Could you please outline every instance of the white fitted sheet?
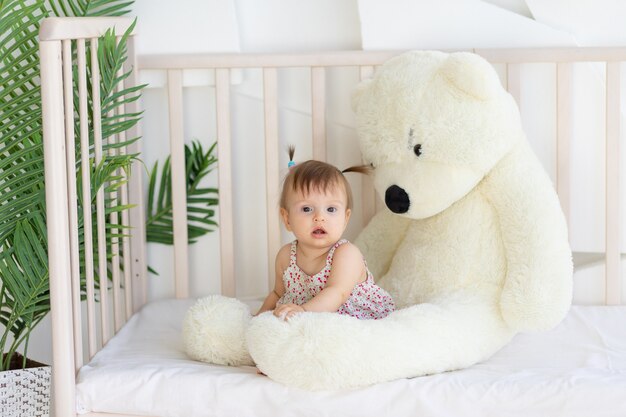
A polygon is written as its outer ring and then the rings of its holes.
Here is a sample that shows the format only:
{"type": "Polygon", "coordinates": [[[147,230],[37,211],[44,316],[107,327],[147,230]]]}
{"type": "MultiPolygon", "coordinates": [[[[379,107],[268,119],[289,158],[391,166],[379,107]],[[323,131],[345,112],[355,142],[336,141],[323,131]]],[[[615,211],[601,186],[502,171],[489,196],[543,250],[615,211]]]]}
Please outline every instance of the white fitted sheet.
{"type": "Polygon", "coordinates": [[[626,416],[626,307],[574,306],[562,324],[550,332],[517,335],[512,342],[487,361],[467,369],[430,376],[398,380],[361,389],[313,392],[287,387],[257,373],[254,367],[228,367],[205,364],[188,359],[182,351],[181,323],[185,313],[195,300],[165,300],[149,304],[129,320],[126,326],[79,372],[77,387],[77,407],[80,414],[92,411],[170,417],[232,416],[389,416],[452,417],[551,416],[626,416]]]}

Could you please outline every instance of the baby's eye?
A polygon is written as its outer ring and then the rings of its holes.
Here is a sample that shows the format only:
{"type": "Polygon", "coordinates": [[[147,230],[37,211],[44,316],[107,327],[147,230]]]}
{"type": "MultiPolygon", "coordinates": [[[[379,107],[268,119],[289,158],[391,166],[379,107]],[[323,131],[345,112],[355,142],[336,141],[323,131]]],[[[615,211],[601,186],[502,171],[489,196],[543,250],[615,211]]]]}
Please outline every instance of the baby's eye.
{"type": "Polygon", "coordinates": [[[308,213],[312,211],[312,208],[308,206],[304,206],[303,208],[302,206],[302,211],[306,213],[308,213]]]}
{"type": "Polygon", "coordinates": [[[329,213],[333,213],[337,212],[337,208],[335,207],[328,207],[327,210],[329,213]]]}

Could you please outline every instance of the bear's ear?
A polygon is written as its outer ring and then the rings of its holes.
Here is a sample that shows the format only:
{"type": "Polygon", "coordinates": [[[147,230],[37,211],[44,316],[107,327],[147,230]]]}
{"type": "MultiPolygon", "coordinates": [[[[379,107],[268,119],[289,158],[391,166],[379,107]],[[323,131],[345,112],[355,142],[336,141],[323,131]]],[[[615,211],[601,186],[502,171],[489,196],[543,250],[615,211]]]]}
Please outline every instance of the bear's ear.
{"type": "Polygon", "coordinates": [[[501,87],[498,76],[493,67],[487,61],[475,54],[464,52],[450,54],[443,63],[440,69],[442,75],[452,84],[457,88],[469,95],[481,100],[485,100],[494,96],[501,87]]]}
{"type": "Polygon", "coordinates": [[[364,93],[369,87],[371,83],[371,79],[366,79],[361,82],[357,85],[352,93],[351,99],[351,103],[353,111],[356,112],[361,101],[362,97],[364,93]]]}

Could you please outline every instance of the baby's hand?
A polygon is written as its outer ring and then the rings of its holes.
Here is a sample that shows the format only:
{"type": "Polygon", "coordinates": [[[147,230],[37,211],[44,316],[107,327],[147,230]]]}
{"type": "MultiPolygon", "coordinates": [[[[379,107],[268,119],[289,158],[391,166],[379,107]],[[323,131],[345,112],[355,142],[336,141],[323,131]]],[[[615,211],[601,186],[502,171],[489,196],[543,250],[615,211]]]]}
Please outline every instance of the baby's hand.
{"type": "Polygon", "coordinates": [[[277,317],[282,319],[286,321],[287,320],[294,315],[298,313],[305,312],[304,308],[298,305],[294,304],[281,304],[276,307],[273,313],[277,317]]]}

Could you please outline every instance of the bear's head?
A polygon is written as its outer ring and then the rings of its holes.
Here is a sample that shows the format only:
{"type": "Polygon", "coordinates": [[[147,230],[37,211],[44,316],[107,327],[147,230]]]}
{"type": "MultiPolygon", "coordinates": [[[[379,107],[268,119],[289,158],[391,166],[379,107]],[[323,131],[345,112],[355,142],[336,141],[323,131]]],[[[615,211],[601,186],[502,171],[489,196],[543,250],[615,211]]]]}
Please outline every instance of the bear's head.
{"type": "Polygon", "coordinates": [[[397,56],[382,65],[373,78],[362,82],[352,97],[363,158],[374,167],[376,190],[392,212],[414,219],[426,218],[441,212],[470,192],[493,167],[523,136],[519,114],[514,100],[502,87],[495,69],[482,58],[472,53],[445,53],[433,51],[414,51],[397,56]]]}

